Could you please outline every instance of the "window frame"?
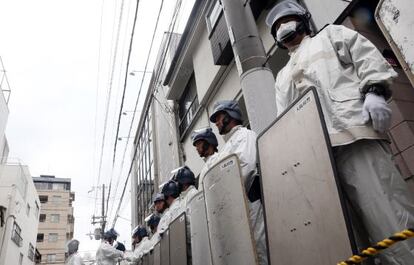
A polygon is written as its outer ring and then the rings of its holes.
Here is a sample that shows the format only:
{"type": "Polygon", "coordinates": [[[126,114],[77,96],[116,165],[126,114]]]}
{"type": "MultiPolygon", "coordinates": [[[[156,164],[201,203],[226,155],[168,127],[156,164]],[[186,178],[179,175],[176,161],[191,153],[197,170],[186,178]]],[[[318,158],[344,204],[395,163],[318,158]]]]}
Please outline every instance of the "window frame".
{"type": "Polygon", "coordinates": [[[50,196],[46,195],[39,195],[39,200],[41,204],[43,204],[48,203],[48,197],[50,196]],[[42,198],[45,199],[47,200],[42,200],[42,198]]]}
{"type": "Polygon", "coordinates": [[[183,93],[178,101],[179,108],[178,115],[179,123],[178,127],[181,141],[184,138],[187,132],[193,123],[199,111],[201,105],[198,99],[198,94],[196,81],[194,71],[188,81],[185,88],[183,93]],[[182,114],[181,108],[187,102],[191,102],[182,114]],[[194,96],[190,100],[186,101],[187,97],[192,92],[194,92],[194,96]]]}
{"type": "Polygon", "coordinates": [[[21,234],[22,232],[20,226],[16,223],[18,222],[14,222],[12,231],[11,238],[14,243],[20,247],[22,246],[22,245],[23,237],[22,239],[21,234]]]}
{"type": "Polygon", "coordinates": [[[218,23],[220,19],[223,14],[223,8],[222,8],[219,0],[216,0],[215,3],[212,3],[205,17],[207,28],[209,36],[210,37],[218,23]],[[213,21],[211,18],[212,18],[213,11],[214,12],[216,13],[213,21]]]}
{"type": "Polygon", "coordinates": [[[35,255],[34,246],[30,243],[29,242],[28,256],[29,260],[34,261],[35,255]]]}
{"type": "Polygon", "coordinates": [[[59,234],[57,233],[49,233],[48,236],[48,242],[57,242],[58,240],[59,234]],[[51,240],[52,238],[56,238],[55,240],[51,240]]]}
{"type": "Polygon", "coordinates": [[[38,233],[37,236],[36,241],[37,243],[44,242],[44,233],[38,233]]]}

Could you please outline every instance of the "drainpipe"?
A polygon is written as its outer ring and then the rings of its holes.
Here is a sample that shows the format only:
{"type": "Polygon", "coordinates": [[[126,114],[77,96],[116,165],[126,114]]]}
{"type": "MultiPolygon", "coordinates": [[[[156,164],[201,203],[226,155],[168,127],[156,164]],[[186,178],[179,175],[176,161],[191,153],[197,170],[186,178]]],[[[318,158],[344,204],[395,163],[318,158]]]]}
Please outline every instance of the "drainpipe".
{"type": "Polygon", "coordinates": [[[241,0],[221,0],[225,18],[238,72],[240,77],[241,86],[252,130],[258,134],[268,127],[276,117],[276,107],[274,85],[275,81],[272,73],[269,68],[264,66],[266,62],[266,55],[265,50],[258,32],[257,26],[250,7],[249,1],[241,0]]]}

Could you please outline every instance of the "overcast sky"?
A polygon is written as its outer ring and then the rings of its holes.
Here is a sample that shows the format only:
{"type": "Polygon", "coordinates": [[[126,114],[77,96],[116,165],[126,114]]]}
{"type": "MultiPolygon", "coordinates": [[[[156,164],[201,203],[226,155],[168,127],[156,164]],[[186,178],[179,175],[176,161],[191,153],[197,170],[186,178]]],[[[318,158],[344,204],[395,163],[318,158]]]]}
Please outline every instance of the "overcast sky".
{"type": "MultiPolygon", "coordinates": [[[[19,159],[28,166],[33,177],[48,173],[57,177],[72,179],[72,191],[76,192],[75,211],[75,238],[81,241],[80,251],[95,251],[98,243],[85,235],[94,230],[90,222],[92,213],[99,214],[101,205],[95,205],[95,192],[88,193],[97,182],[108,93],[110,87],[113,59],[116,55],[108,116],[100,184],[109,184],[110,177],[113,176],[113,190],[119,178],[118,191],[110,196],[110,214],[109,221],[112,222],[129,166],[131,149],[127,149],[123,172],[120,166],[126,143],[128,139],[124,138],[118,143],[117,160],[115,167],[111,168],[116,124],[126,69],[125,68],[131,30],[136,4],[136,0],[2,0],[0,4],[0,55],[3,60],[12,91],[9,103],[9,115],[6,133],[10,148],[10,157],[19,159]],[[118,52],[114,55],[122,3],[123,7],[118,46],[118,52]]],[[[133,50],[129,70],[144,70],[146,59],[161,0],[140,0],[139,10],[133,50]]],[[[163,32],[167,31],[176,1],[165,0],[149,66],[151,72],[163,32]]],[[[116,227],[129,248],[130,242],[130,194],[128,189],[116,227]]],[[[133,111],[142,73],[128,76],[128,81],[124,111],[133,111]]],[[[194,0],[183,0],[181,13],[175,31],[182,32],[194,0]]],[[[119,137],[124,137],[128,135],[132,112],[122,117],[119,137]]],[[[141,95],[142,100],[146,94],[144,90],[141,95]]],[[[149,74],[144,85],[148,83],[149,74]]]]}

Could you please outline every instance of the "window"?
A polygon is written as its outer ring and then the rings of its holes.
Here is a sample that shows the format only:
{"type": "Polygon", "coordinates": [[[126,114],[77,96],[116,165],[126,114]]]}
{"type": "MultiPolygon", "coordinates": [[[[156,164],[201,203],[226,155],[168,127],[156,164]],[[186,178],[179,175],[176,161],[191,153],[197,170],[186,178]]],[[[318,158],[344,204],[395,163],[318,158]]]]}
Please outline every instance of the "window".
{"type": "Polygon", "coordinates": [[[35,217],[38,217],[39,215],[39,213],[40,209],[38,204],[36,200],[35,202],[35,217]]]}
{"type": "Polygon", "coordinates": [[[28,258],[32,261],[34,261],[34,257],[35,253],[34,252],[34,248],[32,244],[30,243],[29,243],[28,258]]]}
{"type": "Polygon", "coordinates": [[[58,214],[51,214],[50,217],[50,222],[53,223],[59,223],[60,219],[60,215],[58,214]]]}
{"type": "Polygon", "coordinates": [[[40,195],[39,198],[40,202],[43,203],[47,203],[48,201],[48,196],[44,195],[40,195]]]}
{"type": "Polygon", "coordinates": [[[195,116],[199,106],[198,98],[196,88],[195,77],[193,73],[189,80],[181,98],[179,101],[179,112],[180,124],[179,122],[180,135],[182,136],[190,125],[195,116]]]}
{"type": "Polygon", "coordinates": [[[20,254],[19,261],[19,265],[22,265],[23,263],[23,258],[24,256],[21,252],[20,254]]]}
{"type": "Polygon", "coordinates": [[[140,131],[139,138],[135,147],[137,151],[136,159],[134,163],[134,177],[137,181],[137,199],[137,208],[138,218],[139,222],[144,223],[144,219],[150,212],[150,206],[152,202],[152,198],[154,191],[154,174],[153,151],[153,146],[151,142],[152,135],[151,116],[151,112],[147,110],[145,117],[145,119],[140,131]]]}
{"type": "Polygon", "coordinates": [[[27,216],[29,216],[30,212],[30,206],[31,205],[27,204],[26,211],[27,216]]]}
{"type": "Polygon", "coordinates": [[[57,205],[63,202],[62,197],[62,196],[57,195],[53,195],[51,199],[51,202],[55,205],[57,205]]]}
{"type": "Polygon", "coordinates": [[[58,241],[58,234],[56,233],[49,233],[48,240],[48,242],[54,242],[58,241]]]}
{"type": "Polygon", "coordinates": [[[39,218],[39,222],[45,222],[46,218],[46,214],[40,214],[39,218]]]}
{"type": "Polygon", "coordinates": [[[43,233],[39,233],[38,235],[37,233],[37,242],[43,242],[44,240],[44,234],[43,233]]]}
{"type": "Polygon", "coordinates": [[[68,214],[67,219],[68,224],[70,224],[74,223],[74,216],[73,215],[69,215],[68,214]]]}
{"type": "Polygon", "coordinates": [[[47,262],[49,263],[56,262],[56,254],[47,254],[47,262]]]}
{"type": "Polygon", "coordinates": [[[20,247],[22,243],[21,230],[21,229],[17,223],[15,222],[14,222],[12,234],[11,238],[13,242],[14,242],[20,247]]]}
{"type": "Polygon", "coordinates": [[[207,22],[207,27],[210,33],[212,31],[216,24],[219,18],[222,13],[222,8],[219,1],[216,0],[213,6],[211,7],[209,12],[206,18],[207,22]]]}

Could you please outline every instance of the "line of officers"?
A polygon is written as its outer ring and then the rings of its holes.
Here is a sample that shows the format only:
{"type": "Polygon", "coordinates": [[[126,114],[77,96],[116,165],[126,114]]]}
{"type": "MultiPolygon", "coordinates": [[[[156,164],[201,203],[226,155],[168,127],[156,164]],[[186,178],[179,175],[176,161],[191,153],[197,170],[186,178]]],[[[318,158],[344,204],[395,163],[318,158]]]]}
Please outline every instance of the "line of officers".
{"type": "MultiPolygon", "coordinates": [[[[353,216],[358,221],[351,224],[357,232],[357,245],[360,250],[364,243],[358,241],[358,236],[373,244],[405,228],[414,226],[414,198],[394,163],[388,146],[386,132],[390,129],[392,112],[387,103],[392,95],[391,85],[397,74],[373,43],[357,32],[341,25],[329,25],[318,32],[313,32],[310,25],[311,14],[295,0],[284,0],[277,3],[268,14],[266,22],[278,47],[289,51],[290,59],[284,68],[278,72],[275,84],[277,115],[281,115],[307,88],[315,87],[319,97],[334,157],[340,185],[353,216]]],[[[230,154],[237,154],[240,163],[241,177],[246,194],[251,228],[254,239],[259,265],[268,264],[267,255],[265,230],[257,170],[256,151],[256,133],[242,126],[243,120],[237,101],[226,100],[216,102],[210,121],[216,125],[219,133],[223,136],[225,144],[219,148],[216,137],[210,128],[195,131],[192,136],[193,144],[205,163],[200,173],[198,184],[198,191],[203,190],[203,180],[207,172],[214,164],[230,154]]],[[[155,212],[148,222],[153,235],[150,239],[146,228],[138,227],[133,231],[134,245],[134,254],[128,259],[131,264],[138,264],[140,258],[154,247],[173,220],[186,210],[188,201],[197,193],[194,175],[188,167],[182,167],[173,172],[173,177],[154,198],[155,212]]],[[[383,252],[379,257],[382,265],[408,265],[414,262],[414,241],[405,241],[383,252]]],[[[188,264],[199,264],[194,260],[188,256],[188,264]]],[[[117,264],[104,261],[100,263],[97,251],[98,264],[117,264]]],[[[191,216],[187,214],[186,223],[190,224],[191,216]]],[[[123,255],[118,253],[117,259],[123,255]]]]}
{"type": "Polygon", "coordinates": [[[147,224],[153,236],[149,237],[146,227],[139,226],[134,229],[132,234],[134,249],[133,256],[126,259],[132,264],[138,264],[144,255],[150,252],[161,239],[171,223],[184,212],[186,213],[187,251],[187,264],[192,264],[190,227],[191,215],[188,209],[188,204],[194,196],[203,190],[203,184],[204,176],[214,163],[231,154],[237,154],[239,158],[242,172],[242,177],[249,200],[250,219],[260,264],[267,264],[266,244],[263,214],[260,198],[260,191],[258,182],[253,180],[257,177],[256,162],[256,133],[242,126],[243,122],[242,114],[237,101],[231,100],[224,100],[216,102],[210,121],[214,123],[226,142],[218,153],[218,140],[212,129],[208,127],[193,131],[191,137],[193,145],[198,153],[205,163],[200,173],[197,185],[195,175],[189,167],[183,166],[172,171],[170,180],[163,185],[160,193],[155,194],[153,201],[155,211],[147,220],[147,224]]]}
{"type": "Polygon", "coordinates": [[[163,184],[160,193],[155,194],[153,199],[154,211],[146,220],[149,229],[143,226],[138,226],[132,230],[133,255],[124,257],[124,252],[118,250],[112,245],[118,235],[115,230],[111,229],[104,234],[104,240],[97,252],[97,264],[116,264],[120,259],[124,259],[130,264],[140,264],[143,256],[153,250],[155,245],[160,241],[163,235],[168,229],[171,222],[184,212],[186,212],[187,252],[187,264],[192,264],[190,234],[190,228],[191,216],[187,209],[189,201],[203,189],[203,180],[206,173],[214,163],[231,154],[237,154],[242,172],[242,180],[246,189],[251,226],[256,244],[256,249],[260,264],[267,264],[266,244],[262,205],[260,201],[260,190],[256,172],[256,133],[242,126],[243,122],[242,114],[237,101],[233,100],[224,100],[216,102],[210,121],[216,124],[218,130],[226,142],[218,153],[218,141],[212,129],[208,127],[193,131],[191,136],[193,144],[198,153],[205,163],[200,173],[197,186],[195,175],[189,167],[185,166],[173,170],[169,181],[163,184]]]}

